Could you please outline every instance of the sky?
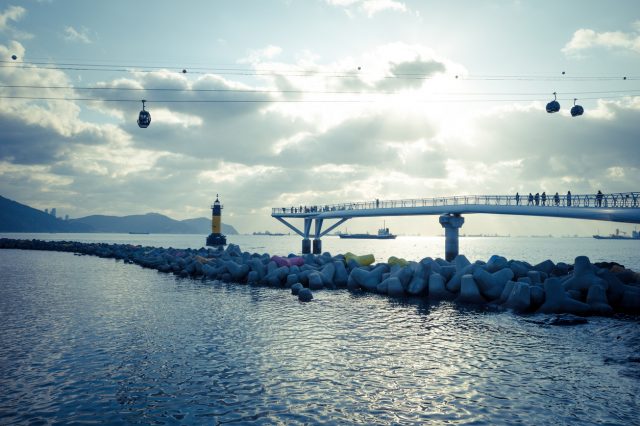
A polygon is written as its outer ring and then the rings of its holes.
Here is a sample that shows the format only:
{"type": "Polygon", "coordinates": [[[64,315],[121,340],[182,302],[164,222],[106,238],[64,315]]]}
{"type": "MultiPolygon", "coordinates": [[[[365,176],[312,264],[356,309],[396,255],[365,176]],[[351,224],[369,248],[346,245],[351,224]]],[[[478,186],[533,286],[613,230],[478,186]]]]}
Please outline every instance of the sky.
{"type": "MultiPolygon", "coordinates": [[[[640,10],[636,0],[609,2],[582,0],[549,1],[482,0],[438,1],[365,0],[103,1],[63,0],[0,1],[0,195],[37,208],[55,208],[73,218],[94,214],[123,215],[157,212],[178,219],[210,216],[210,205],[218,193],[224,206],[223,220],[245,233],[261,230],[289,232],[269,214],[276,207],[475,194],[583,193],[640,191],[640,10]],[[144,98],[153,123],[145,130],[135,124],[144,98]],[[562,111],[547,115],[544,105],[552,99],[556,91],[562,111]],[[574,118],[568,113],[576,97],[586,114],[574,118]]],[[[467,215],[462,233],[584,235],[634,229],[632,224],[516,216],[467,215]]],[[[394,233],[436,235],[443,233],[436,216],[384,219],[394,233]]],[[[349,232],[376,232],[382,218],[347,221],[349,232]]]]}

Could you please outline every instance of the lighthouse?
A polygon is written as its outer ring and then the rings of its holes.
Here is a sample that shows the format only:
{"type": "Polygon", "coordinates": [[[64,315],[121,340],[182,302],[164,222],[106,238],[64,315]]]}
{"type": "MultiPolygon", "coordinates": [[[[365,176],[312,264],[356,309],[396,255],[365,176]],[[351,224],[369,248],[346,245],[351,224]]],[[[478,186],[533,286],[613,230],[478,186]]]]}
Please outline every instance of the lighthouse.
{"type": "Polygon", "coordinates": [[[216,198],[211,208],[212,210],[212,219],[211,223],[212,227],[212,233],[207,237],[206,242],[206,246],[219,247],[226,245],[226,236],[221,233],[221,211],[223,207],[220,203],[217,193],[216,198]]]}

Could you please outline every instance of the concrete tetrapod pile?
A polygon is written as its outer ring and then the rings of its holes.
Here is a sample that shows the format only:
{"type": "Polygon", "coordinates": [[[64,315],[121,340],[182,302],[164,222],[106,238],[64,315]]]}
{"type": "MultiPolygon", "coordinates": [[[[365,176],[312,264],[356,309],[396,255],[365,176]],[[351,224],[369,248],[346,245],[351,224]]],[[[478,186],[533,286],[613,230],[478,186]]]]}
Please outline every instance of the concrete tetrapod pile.
{"type": "Polygon", "coordinates": [[[520,313],[536,312],[553,314],[608,315],[618,312],[640,314],[640,275],[615,263],[591,263],[586,256],[576,257],[574,265],[548,260],[535,265],[494,255],[487,262],[479,261],[472,263],[463,255],[457,256],[453,262],[427,257],[418,262],[394,258],[388,263],[373,264],[373,256],[335,255],[325,254],[281,257],[264,254],[242,252],[237,245],[231,244],[224,250],[206,249],[184,249],[147,247],[125,244],[83,243],[78,242],[0,239],[0,248],[62,251],[118,259],[163,272],[194,278],[260,286],[286,287],[302,301],[311,301],[315,290],[345,288],[355,292],[368,292],[397,297],[416,297],[434,300],[453,300],[462,304],[487,305],[520,313]]]}

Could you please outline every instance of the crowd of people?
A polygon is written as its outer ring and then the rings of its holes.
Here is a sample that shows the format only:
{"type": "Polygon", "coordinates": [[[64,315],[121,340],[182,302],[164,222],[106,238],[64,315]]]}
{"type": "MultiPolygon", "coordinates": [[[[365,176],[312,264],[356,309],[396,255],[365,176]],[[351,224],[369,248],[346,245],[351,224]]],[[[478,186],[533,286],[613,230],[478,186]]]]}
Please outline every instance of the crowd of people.
{"type": "MultiPolygon", "coordinates": [[[[560,206],[561,202],[561,197],[557,191],[554,196],[548,196],[544,190],[541,195],[538,191],[535,195],[530,192],[526,198],[528,207],[533,205],[538,206],[560,206]]],[[[595,207],[602,207],[604,195],[599,189],[595,195],[595,207]]],[[[572,206],[572,194],[569,190],[564,198],[565,203],[562,204],[568,206],[572,206]]],[[[516,205],[521,205],[521,197],[518,191],[515,196],[516,205]]]]}

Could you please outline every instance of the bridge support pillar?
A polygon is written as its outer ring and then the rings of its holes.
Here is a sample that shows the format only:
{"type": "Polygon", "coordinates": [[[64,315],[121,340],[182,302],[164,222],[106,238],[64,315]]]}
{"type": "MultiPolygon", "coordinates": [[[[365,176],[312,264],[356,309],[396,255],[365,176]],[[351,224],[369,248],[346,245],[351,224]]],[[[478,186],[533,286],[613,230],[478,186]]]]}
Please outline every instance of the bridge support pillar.
{"type": "Polygon", "coordinates": [[[321,254],[322,252],[322,243],[321,239],[313,239],[313,254],[321,254]]]}
{"type": "Polygon", "coordinates": [[[452,261],[459,253],[459,228],[464,224],[464,218],[457,214],[446,214],[439,217],[439,221],[445,232],[445,259],[448,261],[452,261]]]}
{"type": "Polygon", "coordinates": [[[311,240],[307,238],[306,238],[302,240],[302,254],[310,254],[311,252],[311,240]]]}

